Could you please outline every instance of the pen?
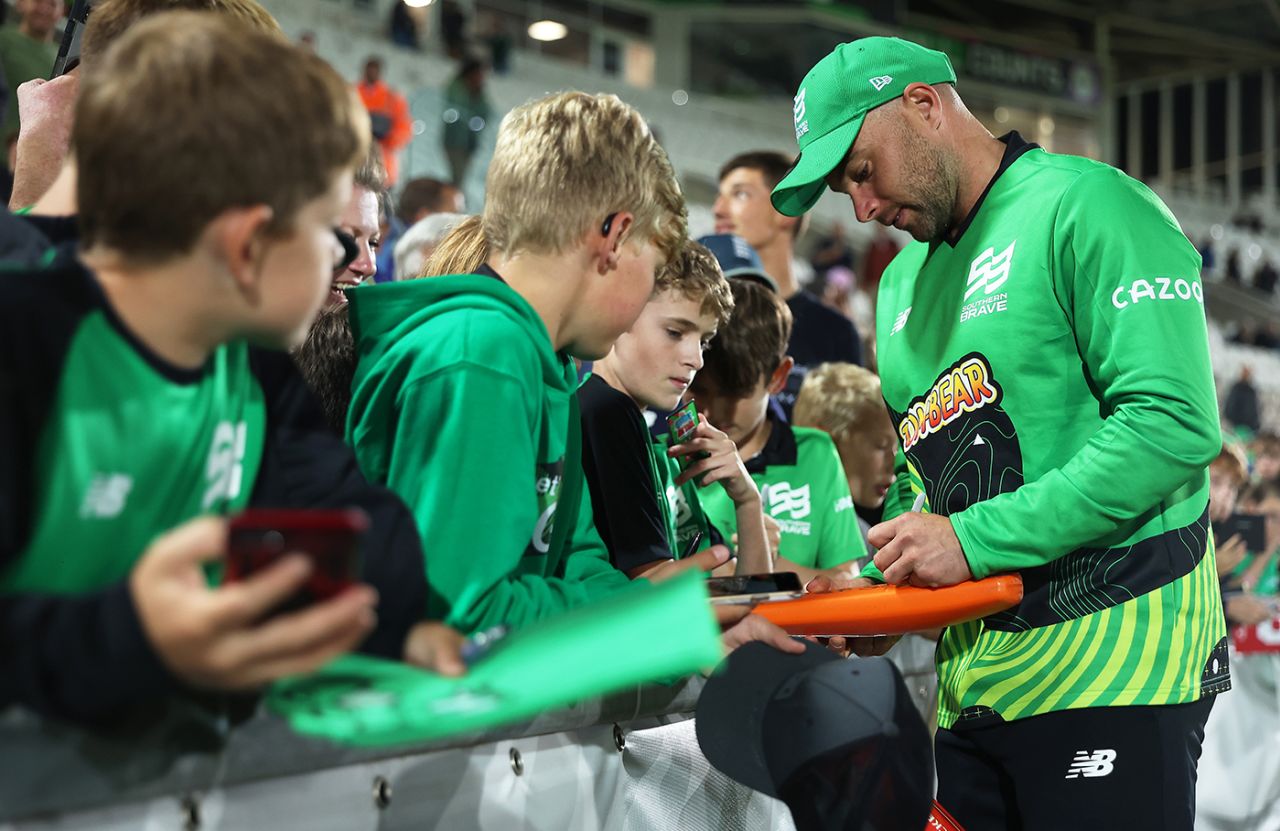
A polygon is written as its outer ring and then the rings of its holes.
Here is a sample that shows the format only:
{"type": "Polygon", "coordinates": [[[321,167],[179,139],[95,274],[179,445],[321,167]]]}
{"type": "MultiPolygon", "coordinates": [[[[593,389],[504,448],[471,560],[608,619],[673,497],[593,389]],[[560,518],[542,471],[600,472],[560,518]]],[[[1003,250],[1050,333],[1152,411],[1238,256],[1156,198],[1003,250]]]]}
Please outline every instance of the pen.
{"type": "Polygon", "coordinates": [[[916,496],[911,509],[911,512],[921,512],[926,502],[926,494],[923,491],[916,496]]]}
{"type": "Polygon", "coordinates": [[[694,554],[703,537],[702,531],[697,531],[683,553],[680,559],[686,559],[694,554]]]}

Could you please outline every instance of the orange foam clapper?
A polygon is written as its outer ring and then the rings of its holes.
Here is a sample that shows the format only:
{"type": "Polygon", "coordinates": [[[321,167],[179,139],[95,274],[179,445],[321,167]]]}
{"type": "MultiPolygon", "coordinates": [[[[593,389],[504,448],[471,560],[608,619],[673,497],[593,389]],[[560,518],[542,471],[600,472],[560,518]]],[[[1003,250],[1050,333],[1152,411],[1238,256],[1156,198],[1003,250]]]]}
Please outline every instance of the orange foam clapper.
{"type": "Polygon", "coordinates": [[[859,635],[898,634],[941,627],[973,620],[1010,608],[1020,602],[1023,596],[1023,584],[1020,576],[1011,573],[941,588],[886,585],[807,595],[798,599],[759,604],[754,611],[794,635],[859,635]]]}

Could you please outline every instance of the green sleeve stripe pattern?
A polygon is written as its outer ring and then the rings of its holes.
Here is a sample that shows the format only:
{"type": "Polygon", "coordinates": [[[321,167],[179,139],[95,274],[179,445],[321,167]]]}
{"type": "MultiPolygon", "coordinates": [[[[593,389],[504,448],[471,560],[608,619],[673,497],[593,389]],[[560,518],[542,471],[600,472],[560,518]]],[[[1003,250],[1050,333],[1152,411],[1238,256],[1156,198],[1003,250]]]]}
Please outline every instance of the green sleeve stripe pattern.
{"type": "Polygon", "coordinates": [[[1195,657],[1210,653],[1224,664],[1225,626],[1220,615],[1197,615],[1193,612],[1217,600],[1216,562],[1210,549],[1187,581],[1178,580],[1129,602],[1059,624],[1018,633],[992,630],[977,621],[946,629],[938,653],[940,684],[939,725],[950,729],[958,720],[999,714],[1006,721],[1053,710],[1108,706],[1186,703],[1226,688],[1222,673],[1211,672],[1195,657]]]}

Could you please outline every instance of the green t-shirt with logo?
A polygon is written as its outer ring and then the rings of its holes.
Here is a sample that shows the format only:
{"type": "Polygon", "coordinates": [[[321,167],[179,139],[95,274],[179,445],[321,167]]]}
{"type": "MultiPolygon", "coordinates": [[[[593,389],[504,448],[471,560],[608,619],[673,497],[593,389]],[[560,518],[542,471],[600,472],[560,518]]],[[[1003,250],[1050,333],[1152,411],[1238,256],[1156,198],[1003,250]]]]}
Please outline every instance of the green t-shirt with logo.
{"type": "MultiPolygon", "coordinates": [[[[672,542],[672,552],[677,559],[682,557],[697,537],[698,543],[693,553],[700,551],[719,540],[719,528],[714,534],[696,482],[690,481],[679,487],[675,487],[675,480],[682,470],[679,459],[674,459],[667,455],[668,444],[665,437],[653,439],[649,445],[650,457],[657,476],[657,485],[664,499],[660,501],[664,508],[664,518],[667,524],[669,538],[672,542]]],[[[714,488],[723,493],[723,488],[716,483],[714,488]]]]}
{"type": "Polygon", "coordinates": [[[886,519],[910,509],[913,494],[923,489],[929,510],[949,517],[975,577],[1020,571],[1026,597],[1010,611],[947,629],[938,649],[941,726],[1022,717],[1069,708],[1189,702],[1229,688],[1224,629],[1207,512],[1207,464],[1220,447],[1217,405],[1208,352],[1199,256],[1166,208],[1145,186],[1103,163],[1045,152],[1012,135],[999,173],[953,243],[910,245],[894,260],[882,279],[877,308],[878,355],[885,398],[900,438],[899,476],[886,503],[886,519]]]}
{"type": "MultiPolygon", "coordinates": [[[[848,484],[834,444],[827,434],[817,429],[791,426],[770,409],[771,432],[764,448],[755,458],[746,461],[746,467],[759,488],[764,512],[780,524],[781,533],[778,555],[799,565],[821,569],[840,565],[865,556],[866,549],[858,527],[848,484]]],[[[722,487],[717,484],[700,489],[699,496],[710,522],[729,540],[736,532],[736,514],[734,504],[722,487]]]]}
{"type": "Polygon", "coordinates": [[[231,513],[247,504],[262,454],[266,420],[265,397],[251,370],[249,345],[239,341],[217,348],[204,367],[188,371],[166,364],[134,339],[105,304],[87,271],[70,265],[28,278],[48,281],[49,297],[74,295],[69,313],[50,304],[48,326],[62,332],[29,360],[52,363],[45,390],[24,389],[26,435],[34,443],[15,449],[26,492],[18,495],[29,509],[4,534],[14,549],[0,572],[0,592],[78,593],[100,588],[124,578],[157,534],[203,513],[231,513]]]}

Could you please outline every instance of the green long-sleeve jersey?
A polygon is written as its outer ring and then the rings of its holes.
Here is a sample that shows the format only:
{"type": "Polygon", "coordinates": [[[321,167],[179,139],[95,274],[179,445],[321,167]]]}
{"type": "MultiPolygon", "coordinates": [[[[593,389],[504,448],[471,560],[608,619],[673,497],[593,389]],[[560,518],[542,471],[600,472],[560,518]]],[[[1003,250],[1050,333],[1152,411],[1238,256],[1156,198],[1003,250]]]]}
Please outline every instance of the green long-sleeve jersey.
{"type": "Polygon", "coordinates": [[[1010,611],[947,629],[938,649],[941,725],[1017,718],[1067,708],[1187,702],[1229,688],[1224,629],[1207,515],[1207,464],[1221,446],[1197,254],[1163,204],[1146,187],[1109,166],[1081,158],[1048,153],[1012,135],[999,172],[952,243],[913,244],[900,253],[883,276],[878,303],[877,340],[884,395],[900,436],[899,475],[886,504],[886,519],[910,509],[914,493],[924,490],[929,510],[949,517],[975,578],[1020,571],[1025,582],[1025,599],[1010,611]]]}
{"type": "Polygon", "coordinates": [[[416,517],[426,559],[427,613],[467,633],[502,623],[518,627],[603,597],[629,584],[627,578],[612,566],[592,520],[592,509],[579,458],[571,451],[580,427],[575,395],[577,379],[572,360],[555,352],[543,322],[532,307],[492,271],[359,288],[350,292],[350,312],[358,359],[346,432],[366,477],[388,485],[406,502],[416,517]],[[578,492],[576,509],[560,510],[567,493],[578,492]]]}

